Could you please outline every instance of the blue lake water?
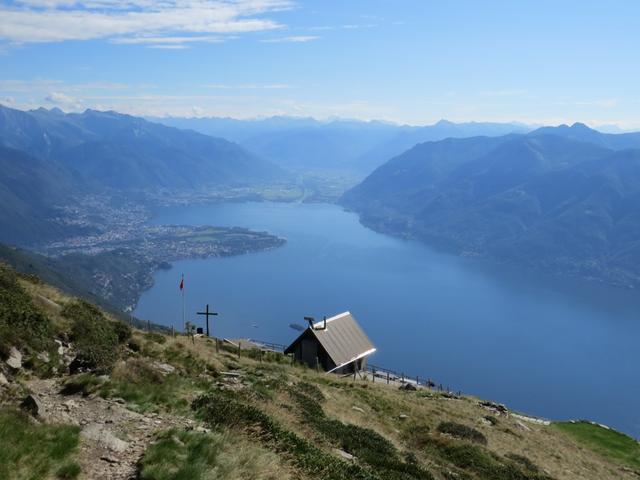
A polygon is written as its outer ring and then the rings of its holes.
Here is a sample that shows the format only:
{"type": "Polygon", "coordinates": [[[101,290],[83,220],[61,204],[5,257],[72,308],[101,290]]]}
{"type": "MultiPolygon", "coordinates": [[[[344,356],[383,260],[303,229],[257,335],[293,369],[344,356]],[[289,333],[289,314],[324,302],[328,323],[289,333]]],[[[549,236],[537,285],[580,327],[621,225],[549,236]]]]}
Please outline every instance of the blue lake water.
{"type": "Polygon", "coordinates": [[[288,326],[290,322],[304,324],[303,316],[311,315],[317,318],[351,310],[378,349],[370,363],[436,380],[454,389],[508,404],[510,408],[552,419],[588,418],[640,437],[640,299],[638,293],[571,280],[550,278],[533,273],[440,253],[422,244],[375,233],[360,224],[356,215],[329,204],[228,203],[158,209],[153,222],[160,224],[242,226],[287,237],[287,245],[276,250],[233,257],[175,262],[173,269],[155,273],[155,286],[142,295],[134,315],[167,325],[182,325],[181,300],[178,287],[181,273],[185,274],[187,319],[202,325],[202,318],[195,315],[208,302],[221,314],[213,319],[213,332],[216,336],[253,338],[287,344],[299,334],[288,326]]]}

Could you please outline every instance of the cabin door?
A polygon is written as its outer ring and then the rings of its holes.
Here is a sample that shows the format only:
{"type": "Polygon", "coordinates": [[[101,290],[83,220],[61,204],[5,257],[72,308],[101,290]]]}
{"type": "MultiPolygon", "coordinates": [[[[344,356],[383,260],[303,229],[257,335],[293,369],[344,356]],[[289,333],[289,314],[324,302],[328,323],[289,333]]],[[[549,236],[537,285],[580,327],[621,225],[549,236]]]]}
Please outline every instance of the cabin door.
{"type": "Polygon", "coordinates": [[[313,339],[303,339],[301,343],[301,350],[302,362],[306,364],[311,367],[315,367],[318,354],[318,347],[317,342],[313,339]]]}

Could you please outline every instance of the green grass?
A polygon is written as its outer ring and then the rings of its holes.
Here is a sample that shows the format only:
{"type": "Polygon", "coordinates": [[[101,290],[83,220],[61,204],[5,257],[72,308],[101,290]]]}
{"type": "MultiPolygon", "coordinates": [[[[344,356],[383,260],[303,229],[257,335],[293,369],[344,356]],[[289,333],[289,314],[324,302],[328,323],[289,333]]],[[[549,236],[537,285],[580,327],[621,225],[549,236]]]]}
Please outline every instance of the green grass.
{"type": "Polygon", "coordinates": [[[453,422],[443,422],[439,424],[437,431],[441,433],[450,435],[457,438],[470,441],[476,443],[487,445],[487,439],[482,433],[475,429],[464,425],[453,422]]]}
{"type": "Polygon", "coordinates": [[[586,422],[579,422],[575,423],[567,422],[561,422],[559,423],[553,423],[554,427],[564,432],[579,443],[605,457],[616,462],[625,464],[635,469],[640,470],[640,444],[632,438],[619,432],[586,422]]]}
{"type": "Polygon", "coordinates": [[[108,381],[99,387],[98,394],[104,398],[123,398],[127,403],[127,407],[140,413],[163,410],[181,412],[190,412],[190,406],[189,398],[205,391],[208,387],[208,381],[200,380],[176,373],[164,376],[144,361],[139,359],[129,359],[126,363],[117,367],[108,381]]]}
{"type": "Polygon", "coordinates": [[[430,473],[415,463],[403,461],[394,445],[387,439],[370,429],[328,418],[323,411],[321,403],[326,399],[317,386],[306,382],[300,382],[290,390],[290,394],[299,408],[303,422],[310,426],[333,446],[341,449],[355,456],[359,461],[368,465],[384,479],[429,479],[433,478],[430,473]]]}
{"type": "Polygon", "coordinates": [[[285,428],[271,417],[255,406],[243,402],[234,393],[222,391],[213,391],[196,399],[192,406],[207,423],[216,428],[224,427],[234,429],[252,430],[252,438],[257,438],[267,446],[278,451],[290,459],[294,466],[313,478],[325,480],[379,480],[383,478],[357,464],[346,462],[324,452],[308,440],[285,428]],[[257,428],[260,434],[255,434],[257,428]]]}
{"type": "Polygon", "coordinates": [[[79,473],[79,467],[73,461],[73,455],[79,443],[79,427],[62,425],[45,425],[32,423],[30,419],[21,412],[9,409],[1,409],[0,414],[0,478],[15,480],[38,480],[54,476],[61,479],[72,479],[77,477],[79,473]]]}
{"type": "Polygon", "coordinates": [[[551,477],[531,469],[529,464],[523,465],[521,459],[515,460],[501,457],[481,446],[466,442],[459,442],[447,438],[429,437],[424,437],[423,449],[431,456],[445,460],[466,473],[473,473],[477,479],[488,480],[551,480],[551,477]]]}
{"type": "Polygon", "coordinates": [[[289,478],[281,469],[277,455],[261,448],[239,443],[239,439],[224,432],[205,433],[181,431],[173,429],[161,434],[158,439],[146,452],[140,464],[140,480],[200,480],[216,478],[222,478],[230,480],[250,479],[263,480],[277,480],[289,478]]]}

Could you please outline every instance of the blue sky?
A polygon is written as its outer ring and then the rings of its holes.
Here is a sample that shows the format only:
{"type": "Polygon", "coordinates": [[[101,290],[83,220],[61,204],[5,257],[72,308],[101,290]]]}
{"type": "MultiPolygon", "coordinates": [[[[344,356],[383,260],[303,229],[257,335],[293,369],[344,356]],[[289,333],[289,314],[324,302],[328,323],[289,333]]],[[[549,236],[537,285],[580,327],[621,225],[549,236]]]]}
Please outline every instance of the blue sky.
{"type": "Polygon", "coordinates": [[[378,119],[423,125],[444,118],[456,121],[516,121],[553,124],[580,121],[593,125],[612,124],[625,128],[640,128],[640,2],[610,0],[606,2],[561,0],[517,1],[344,0],[340,1],[256,0],[219,1],[215,0],[25,0],[0,3],[0,103],[18,108],[54,107],[73,112],[87,108],[110,109],[141,115],[226,116],[241,118],[276,115],[378,119]]]}

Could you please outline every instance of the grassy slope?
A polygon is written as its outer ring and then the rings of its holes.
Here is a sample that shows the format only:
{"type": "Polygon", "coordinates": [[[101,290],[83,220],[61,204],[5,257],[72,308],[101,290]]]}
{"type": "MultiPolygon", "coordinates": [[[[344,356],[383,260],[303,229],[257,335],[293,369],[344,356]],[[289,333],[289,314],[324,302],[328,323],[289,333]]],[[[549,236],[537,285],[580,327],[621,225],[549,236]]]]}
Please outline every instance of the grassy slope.
{"type": "Polygon", "coordinates": [[[33,424],[28,417],[21,412],[10,408],[0,407],[0,465],[0,478],[17,480],[45,479],[54,473],[58,479],[67,479],[76,478],[81,468],[71,459],[77,449],[79,442],[79,427],[71,426],[33,424]]]}
{"type": "Polygon", "coordinates": [[[587,422],[562,422],[554,424],[556,428],[564,432],[580,443],[603,456],[617,462],[627,464],[629,467],[640,471],[640,444],[634,439],[624,434],[598,425],[587,422]]]}
{"type": "MultiPolygon", "coordinates": [[[[140,462],[141,479],[221,478],[383,479],[408,479],[467,480],[498,479],[517,480],[638,478],[622,466],[640,468],[632,461],[634,453],[628,440],[620,441],[613,432],[576,432],[574,426],[524,424],[508,415],[498,415],[483,409],[473,397],[452,398],[427,391],[407,392],[382,384],[341,378],[290,365],[287,359],[272,353],[261,357],[251,350],[239,358],[235,350],[216,350],[212,340],[183,338],[137,332],[123,349],[106,382],[92,372],[65,379],[68,395],[96,395],[122,398],[130,410],[186,416],[202,421],[211,431],[168,430],[159,437],[140,462]],[[176,367],[173,373],[159,374],[155,366],[159,361],[176,367]],[[334,451],[338,448],[355,455],[356,461],[345,461],[334,451]],[[238,371],[240,380],[221,374],[227,371],[238,371]]],[[[35,298],[48,297],[63,306],[71,300],[50,287],[21,279],[24,290],[35,298]]],[[[59,329],[70,321],[61,315],[69,310],[42,302],[38,308],[59,329]]],[[[6,450],[9,437],[0,436],[0,451],[6,450]]],[[[36,468],[37,462],[21,462],[19,468],[36,468]]],[[[63,462],[73,462],[73,448],[63,462]]],[[[34,431],[43,440],[48,435],[34,431]]],[[[50,475],[59,466],[49,466],[50,475]]]]}

